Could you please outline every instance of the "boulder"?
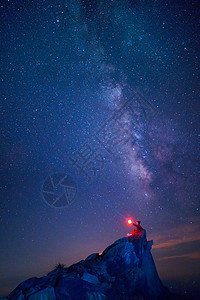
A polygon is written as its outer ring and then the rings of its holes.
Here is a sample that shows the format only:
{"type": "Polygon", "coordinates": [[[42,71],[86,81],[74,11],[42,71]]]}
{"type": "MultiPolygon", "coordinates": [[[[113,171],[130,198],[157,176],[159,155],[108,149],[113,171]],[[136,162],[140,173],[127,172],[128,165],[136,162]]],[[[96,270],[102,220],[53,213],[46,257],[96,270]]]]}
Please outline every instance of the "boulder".
{"type": "Polygon", "coordinates": [[[55,291],[54,293],[54,289],[53,287],[49,287],[47,288],[42,290],[34,294],[32,294],[29,298],[28,296],[28,300],[56,300],[55,291]]]}
{"type": "Polygon", "coordinates": [[[55,290],[56,295],[56,299],[76,300],[84,299],[86,298],[86,294],[91,293],[98,292],[98,290],[95,285],[85,281],[79,278],[64,278],[59,281],[58,285],[55,290]]]}
{"type": "Polygon", "coordinates": [[[86,272],[85,272],[81,278],[81,279],[94,284],[98,284],[99,282],[98,278],[95,276],[86,272]]]}

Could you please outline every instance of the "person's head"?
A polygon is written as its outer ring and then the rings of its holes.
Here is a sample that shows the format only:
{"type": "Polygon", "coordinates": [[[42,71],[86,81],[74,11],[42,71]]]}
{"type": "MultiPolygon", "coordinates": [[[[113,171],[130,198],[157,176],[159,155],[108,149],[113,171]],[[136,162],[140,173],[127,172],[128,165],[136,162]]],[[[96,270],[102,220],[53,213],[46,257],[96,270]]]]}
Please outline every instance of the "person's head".
{"type": "Polygon", "coordinates": [[[141,221],[137,221],[137,224],[140,225],[141,221]]]}

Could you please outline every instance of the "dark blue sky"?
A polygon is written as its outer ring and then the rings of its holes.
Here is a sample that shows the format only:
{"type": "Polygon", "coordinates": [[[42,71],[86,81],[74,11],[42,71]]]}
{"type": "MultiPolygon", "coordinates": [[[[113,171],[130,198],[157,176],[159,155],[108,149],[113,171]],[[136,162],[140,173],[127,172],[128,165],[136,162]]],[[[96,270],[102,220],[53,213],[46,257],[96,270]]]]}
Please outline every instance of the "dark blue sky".
{"type": "Polygon", "coordinates": [[[6,294],[22,281],[30,277],[44,275],[59,262],[69,265],[84,258],[92,252],[101,252],[105,247],[131,230],[126,223],[127,218],[140,219],[147,231],[148,237],[154,240],[153,254],[161,279],[174,289],[190,295],[195,293],[200,276],[199,265],[200,261],[199,178],[199,114],[200,10],[199,1],[104,1],[65,0],[61,1],[11,1],[1,1],[1,109],[2,113],[1,164],[1,273],[2,280],[1,293],[6,294]],[[59,199],[55,197],[65,195],[59,199]]]}

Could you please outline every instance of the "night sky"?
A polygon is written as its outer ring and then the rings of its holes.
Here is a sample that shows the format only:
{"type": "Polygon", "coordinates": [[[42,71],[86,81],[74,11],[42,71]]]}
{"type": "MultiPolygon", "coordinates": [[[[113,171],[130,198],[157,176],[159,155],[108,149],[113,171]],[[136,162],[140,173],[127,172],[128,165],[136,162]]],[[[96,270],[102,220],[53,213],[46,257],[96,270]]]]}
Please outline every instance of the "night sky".
{"type": "Polygon", "coordinates": [[[199,118],[200,68],[200,2],[191,0],[158,1],[132,0],[49,0],[15,1],[1,1],[1,135],[1,199],[0,203],[1,237],[1,287],[0,294],[6,295],[22,281],[30,277],[43,276],[53,269],[58,262],[69,265],[85,258],[93,252],[101,252],[106,247],[132,230],[126,219],[130,217],[135,221],[141,220],[141,224],[147,231],[147,238],[155,240],[152,252],[161,280],[172,290],[189,296],[197,294],[200,278],[200,184],[199,142],[200,138],[199,118]]]}

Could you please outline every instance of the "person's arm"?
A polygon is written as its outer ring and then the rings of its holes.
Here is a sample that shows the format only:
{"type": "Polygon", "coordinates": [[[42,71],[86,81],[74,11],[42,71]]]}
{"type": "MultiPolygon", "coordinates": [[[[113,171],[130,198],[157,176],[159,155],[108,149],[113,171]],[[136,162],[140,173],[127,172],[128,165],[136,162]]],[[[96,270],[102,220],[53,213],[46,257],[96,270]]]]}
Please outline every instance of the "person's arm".
{"type": "Polygon", "coordinates": [[[136,224],[132,222],[132,225],[136,227],[138,226],[136,224]]]}

